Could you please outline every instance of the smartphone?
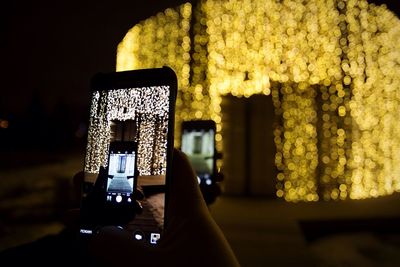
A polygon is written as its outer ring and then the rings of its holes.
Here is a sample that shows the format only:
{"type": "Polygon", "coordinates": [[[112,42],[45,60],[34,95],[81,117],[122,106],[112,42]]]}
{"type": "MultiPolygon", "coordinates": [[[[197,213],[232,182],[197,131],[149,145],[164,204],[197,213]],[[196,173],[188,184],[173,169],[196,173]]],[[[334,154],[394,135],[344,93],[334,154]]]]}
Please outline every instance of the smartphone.
{"type": "Polygon", "coordinates": [[[171,166],[173,143],[174,110],[177,91],[177,79],[173,70],[168,67],[98,74],[91,79],[91,99],[88,134],[84,167],[84,183],[82,193],[81,218],[80,232],[81,236],[91,236],[97,233],[100,228],[106,225],[113,225],[121,227],[132,234],[132,238],[156,245],[161,237],[166,219],[165,210],[168,204],[168,194],[171,177],[171,166]]]}
{"type": "Polygon", "coordinates": [[[216,181],[216,162],[217,156],[215,142],[216,125],[214,121],[210,120],[194,120],[190,121],[185,121],[182,123],[181,142],[181,149],[188,157],[196,173],[199,183],[201,187],[206,187],[214,185],[216,181]]]}
{"type": "Polygon", "coordinates": [[[137,143],[134,141],[122,141],[111,141],[108,155],[107,176],[105,188],[106,196],[106,203],[111,207],[119,205],[130,205],[135,199],[136,184],[138,176],[136,167],[137,165],[136,158],[137,160],[137,143]]]}

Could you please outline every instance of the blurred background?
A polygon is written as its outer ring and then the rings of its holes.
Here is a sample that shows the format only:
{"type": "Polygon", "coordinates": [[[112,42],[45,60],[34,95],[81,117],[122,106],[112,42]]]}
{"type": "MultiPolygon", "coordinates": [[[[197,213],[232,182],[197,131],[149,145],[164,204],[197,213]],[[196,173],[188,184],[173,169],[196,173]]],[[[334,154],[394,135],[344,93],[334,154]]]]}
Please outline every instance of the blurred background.
{"type": "MultiPolygon", "coordinates": [[[[89,97],[89,81],[94,73],[115,71],[117,47],[126,34],[136,23],[170,7],[176,7],[186,1],[165,1],[149,0],[145,2],[123,0],[56,1],[41,0],[37,1],[10,1],[4,4],[0,12],[1,47],[0,124],[0,250],[28,242],[49,234],[58,233],[63,227],[61,220],[65,210],[78,205],[73,189],[72,176],[82,170],[86,138],[89,97]]],[[[243,190],[231,189],[232,194],[223,194],[209,209],[226,235],[243,266],[264,266],[268,264],[282,266],[400,266],[400,235],[399,231],[400,199],[398,194],[374,199],[325,202],[287,202],[276,198],[274,192],[254,196],[243,190]]],[[[243,110],[240,100],[225,109],[232,117],[238,118],[243,110]]],[[[399,5],[397,1],[374,0],[369,3],[384,4],[399,16],[399,5]]],[[[252,98],[256,106],[264,100],[252,98]]]]}

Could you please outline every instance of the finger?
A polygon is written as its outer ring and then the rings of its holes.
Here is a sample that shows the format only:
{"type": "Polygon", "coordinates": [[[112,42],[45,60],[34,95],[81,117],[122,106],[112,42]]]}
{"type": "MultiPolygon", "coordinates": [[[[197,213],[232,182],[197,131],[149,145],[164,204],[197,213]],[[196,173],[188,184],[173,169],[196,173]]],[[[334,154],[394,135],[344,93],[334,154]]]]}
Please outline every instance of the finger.
{"type": "Polygon", "coordinates": [[[215,177],[216,182],[220,182],[224,180],[224,174],[222,172],[218,172],[215,177]]]}
{"type": "Polygon", "coordinates": [[[137,186],[136,191],[136,199],[138,200],[142,200],[144,198],[144,194],[143,190],[141,186],[137,186]]]}
{"type": "Polygon", "coordinates": [[[82,187],[84,180],[84,172],[82,171],[77,173],[73,176],[72,194],[71,196],[70,207],[77,208],[80,206],[82,194],[82,187]]]}
{"type": "Polygon", "coordinates": [[[167,209],[167,215],[170,219],[173,216],[186,217],[202,211],[207,208],[203,199],[197,180],[195,173],[186,155],[178,150],[174,149],[172,168],[172,178],[169,196],[169,203],[167,209]]]}
{"type": "Polygon", "coordinates": [[[143,206],[142,205],[139,201],[135,201],[135,213],[137,214],[141,214],[143,210],[143,206]]]}
{"type": "Polygon", "coordinates": [[[76,173],[73,178],[73,189],[75,193],[79,193],[80,195],[81,191],[82,185],[84,181],[84,172],[82,171],[77,173],[76,173]]]}
{"type": "Polygon", "coordinates": [[[192,209],[196,209],[201,207],[202,203],[202,196],[194,170],[191,165],[189,160],[186,155],[182,152],[175,149],[173,154],[172,175],[172,179],[170,195],[171,204],[174,209],[174,213],[181,213],[186,214],[188,208],[192,209]]]}
{"type": "Polygon", "coordinates": [[[67,228],[76,229],[74,228],[79,228],[80,216],[80,209],[69,209],[71,210],[67,210],[63,215],[61,219],[61,221],[67,228]]]}

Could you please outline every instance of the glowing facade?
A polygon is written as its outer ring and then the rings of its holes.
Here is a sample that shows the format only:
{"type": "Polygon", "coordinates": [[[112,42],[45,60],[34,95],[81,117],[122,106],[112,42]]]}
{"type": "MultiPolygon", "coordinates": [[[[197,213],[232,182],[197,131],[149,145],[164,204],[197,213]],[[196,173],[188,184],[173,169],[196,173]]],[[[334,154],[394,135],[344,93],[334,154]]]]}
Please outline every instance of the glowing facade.
{"type": "Polygon", "coordinates": [[[114,120],[119,121],[131,120],[135,122],[138,132],[134,138],[138,143],[138,160],[137,160],[139,175],[165,175],[166,169],[166,155],[167,133],[163,129],[168,128],[169,108],[169,86],[152,86],[150,87],[132,88],[98,91],[92,92],[92,101],[90,111],[90,124],[88,135],[87,154],[86,152],[84,171],[88,174],[98,174],[100,166],[108,166],[108,158],[109,146],[112,139],[112,129],[111,125],[114,120]]]}
{"type": "Polygon", "coordinates": [[[228,1],[204,0],[193,6],[189,3],[167,10],[136,25],[130,30],[118,47],[117,71],[169,65],[176,71],[179,83],[176,126],[183,120],[194,119],[212,119],[217,122],[217,145],[222,148],[221,100],[224,95],[231,94],[238,97],[248,97],[254,94],[271,95],[280,124],[274,130],[276,149],[275,163],[278,170],[276,195],[288,201],[306,201],[346,199],[358,199],[387,195],[400,190],[400,76],[400,20],[384,6],[371,5],[365,0],[312,0],[308,1],[292,0],[279,1],[269,0],[232,0],[228,1]]]}

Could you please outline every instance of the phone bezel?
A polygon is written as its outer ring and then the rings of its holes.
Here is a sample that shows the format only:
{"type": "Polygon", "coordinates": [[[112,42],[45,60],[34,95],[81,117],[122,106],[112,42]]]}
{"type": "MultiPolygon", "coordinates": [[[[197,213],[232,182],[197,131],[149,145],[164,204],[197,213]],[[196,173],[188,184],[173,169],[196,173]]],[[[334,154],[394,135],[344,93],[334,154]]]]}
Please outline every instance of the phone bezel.
{"type": "MultiPolygon", "coordinates": [[[[111,90],[129,88],[135,88],[155,86],[168,85],[170,86],[169,99],[169,115],[168,119],[167,146],[167,158],[165,180],[165,192],[164,215],[164,228],[168,221],[167,212],[169,200],[169,195],[172,177],[171,173],[173,149],[174,145],[174,128],[175,106],[177,91],[177,78],[175,72],[169,67],[165,66],[161,68],[157,68],[133,70],[107,73],[98,73],[93,76],[90,82],[91,93],[98,91],[111,90]]],[[[134,190],[135,190],[137,181],[135,180],[134,190]]],[[[124,212],[123,207],[120,212],[124,212]]],[[[87,164],[84,160],[84,166],[87,164]]],[[[90,113],[88,116],[90,121],[90,113]]]]}

